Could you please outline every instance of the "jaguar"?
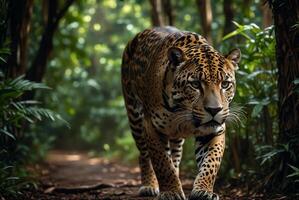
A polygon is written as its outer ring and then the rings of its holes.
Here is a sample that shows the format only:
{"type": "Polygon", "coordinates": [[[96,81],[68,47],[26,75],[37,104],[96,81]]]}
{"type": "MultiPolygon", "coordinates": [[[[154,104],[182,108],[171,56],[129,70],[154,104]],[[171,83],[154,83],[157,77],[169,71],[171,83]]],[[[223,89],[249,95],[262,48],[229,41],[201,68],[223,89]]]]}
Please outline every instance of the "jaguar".
{"type": "Polygon", "coordinates": [[[183,144],[186,137],[195,137],[195,157],[198,168],[198,173],[195,179],[189,199],[193,200],[197,199],[218,200],[219,196],[213,191],[216,176],[224,153],[226,124],[231,115],[230,107],[236,88],[235,74],[241,55],[240,49],[234,49],[225,55],[221,54],[210,45],[204,37],[193,32],[183,31],[173,27],[157,27],[138,33],[127,45],[123,53],[121,71],[121,80],[124,99],[131,131],[137,147],[140,153],[139,158],[142,185],[139,190],[139,196],[154,196],[160,200],[182,200],[186,198],[182,188],[182,184],[179,178],[179,166],[181,161],[183,144]]]}

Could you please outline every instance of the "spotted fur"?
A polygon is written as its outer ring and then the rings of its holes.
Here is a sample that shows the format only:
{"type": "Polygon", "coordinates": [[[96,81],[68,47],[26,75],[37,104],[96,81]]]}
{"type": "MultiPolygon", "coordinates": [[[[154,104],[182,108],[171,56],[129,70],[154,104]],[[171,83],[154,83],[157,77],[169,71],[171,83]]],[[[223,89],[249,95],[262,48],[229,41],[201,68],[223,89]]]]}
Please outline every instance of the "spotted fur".
{"type": "Polygon", "coordinates": [[[196,148],[195,153],[199,172],[195,180],[193,189],[189,199],[207,199],[212,200],[219,199],[218,195],[213,193],[213,187],[225,147],[225,122],[229,114],[229,105],[233,98],[235,91],[235,71],[240,58],[240,51],[236,49],[226,56],[219,53],[201,36],[192,32],[181,31],[172,27],[148,29],[138,34],[128,43],[123,54],[122,67],[122,87],[131,130],[137,146],[140,152],[139,161],[141,172],[142,186],[139,191],[140,196],[157,196],[161,200],[180,200],[185,198],[179,178],[179,165],[181,160],[184,138],[191,136],[196,137],[196,148]]]}

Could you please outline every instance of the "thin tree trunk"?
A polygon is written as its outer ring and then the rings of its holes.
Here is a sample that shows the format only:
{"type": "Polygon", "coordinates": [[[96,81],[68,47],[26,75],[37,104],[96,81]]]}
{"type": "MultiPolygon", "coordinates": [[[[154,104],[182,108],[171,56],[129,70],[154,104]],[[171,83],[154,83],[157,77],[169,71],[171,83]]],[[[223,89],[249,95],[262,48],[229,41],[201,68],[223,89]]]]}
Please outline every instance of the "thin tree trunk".
{"type": "MultiPolygon", "coordinates": [[[[68,9],[74,1],[75,0],[67,0],[64,4],[60,10],[59,9],[58,7],[59,5],[57,0],[47,0],[47,4],[45,4],[45,8],[47,8],[44,12],[48,13],[47,14],[45,18],[44,16],[44,19],[46,26],[42,35],[42,36],[37,53],[34,59],[30,68],[27,72],[26,75],[26,79],[31,80],[29,81],[41,82],[46,72],[47,62],[51,52],[52,52],[53,46],[53,40],[54,34],[57,29],[60,19],[64,16],[68,9]]],[[[32,99],[34,95],[34,93],[33,92],[29,92],[25,97],[25,99],[32,99]]]]}
{"type": "Polygon", "coordinates": [[[171,0],[164,0],[162,1],[163,5],[163,9],[165,16],[166,20],[166,24],[172,26],[174,25],[174,13],[171,0]]]}
{"type": "Polygon", "coordinates": [[[19,64],[20,66],[17,72],[18,76],[20,74],[25,74],[27,69],[27,56],[28,48],[27,50],[28,42],[28,34],[30,30],[30,24],[32,13],[33,4],[33,0],[27,0],[26,3],[25,11],[22,25],[21,24],[20,39],[20,62],[19,64]]]}
{"type": "Polygon", "coordinates": [[[24,0],[19,1],[17,0],[12,0],[10,1],[9,2],[8,14],[9,24],[8,33],[10,41],[10,55],[7,59],[7,63],[5,67],[5,73],[7,77],[15,77],[16,75],[17,68],[19,67],[19,56],[18,56],[20,40],[20,36],[22,20],[24,15],[26,5],[26,1],[24,0]]]}
{"type": "Polygon", "coordinates": [[[223,36],[233,31],[234,29],[233,24],[232,20],[233,21],[234,16],[233,5],[233,1],[231,0],[224,0],[223,5],[223,10],[225,18],[223,34],[223,36]]]}
{"type": "Polygon", "coordinates": [[[273,135],[272,120],[270,115],[269,110],[267,106],[264,106],[263,109],[264,126],[265,136],[264,134],[265,138],[265,143],[269,145],[272,145],[273,143],[273,135]]]}
{"type": "Polygon", "coordinates": [[[15,77],[24,74],[27,68],[27,51],[28,35],[30,28],[30,23],[32,12],[33,0],[24,1],[24,0],[18,1],[20,0],[10,0],[9,11],[10,27],[9,32],[11,43],[10,47],[11,53],[7,60],[7,67],[6,65],[7,70],[6,75],[9,77],[15,77]]]}
{"type": "Polygon", "coordinates": [[[240,154],[238,153],[240,148],[238,148],[240,143],[239,138],[237,136],[233,136],[232,140],[231,147],[233,158],[233,163],[235,170],[235,171],[237,174],[240,173],[241,169],[239,157],[240,157],[240,154]]]}
{"type": "Polygon", "coordinates": [[[271,10],[267,4],[263,3],[262,5],[261,3],[260,9],[261,7],[262,17],[262,24],[263,28],[265,28],[271,26],[273,23],[272,14],[271,10]]]}
{"type": "MultiPolygon", "coordinates": [[[[0,19],[2,23],[0,23],[0,48],[3,48],[4,46],[5,41],[7,37],[8,24],[9,14],[9,1],[7,0],[4,0],[0,1],[0,19]]],[[[3,67],[2,65],[0,66],[1,68],[3,67]]],[[[0,63],[1,64],[1,61],[0,63]]]]}
{"type": "Polygon", "coordinates": [[[151,13],[151,17],[152,25],[155,26],[160,27],[158,26],[163,26],[165,25],[163,19],[162,7],[162,3],[161,0],[150,0],[151,8],[152,6],[151,13]]]}
{"type": "Polygon", "coordinates": [[[210,0],[198,0],[196,1],[197,5],[201,20],[202,34],[207,40],[211,45],[212,43],[211,27],[212,19],[212,13],[211,4],[210,0]]]}

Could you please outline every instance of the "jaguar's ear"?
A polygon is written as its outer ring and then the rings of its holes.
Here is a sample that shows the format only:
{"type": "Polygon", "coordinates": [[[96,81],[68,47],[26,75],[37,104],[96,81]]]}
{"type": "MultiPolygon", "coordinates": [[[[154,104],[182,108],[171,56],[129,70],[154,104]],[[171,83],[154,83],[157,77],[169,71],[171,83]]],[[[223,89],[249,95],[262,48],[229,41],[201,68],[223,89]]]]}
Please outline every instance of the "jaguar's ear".
{"type": "Polygon", "coordinates": [[[175,47],[172,47],[168,49],[168,58],[171,64],[175,67],[176,67],[185,60],[185,56],[183,51],[179,48],[175,47]]]}
{"type": "Polygon", "coordinates": [[[238,69],[238,64],[240,61],[241,57],[241,53],[240,49],[236,48],[238,49],[234,49],[229,52],[230,53],[226,55],[226,58],[231,61],[235,68],[236,69],[238,69]]]}

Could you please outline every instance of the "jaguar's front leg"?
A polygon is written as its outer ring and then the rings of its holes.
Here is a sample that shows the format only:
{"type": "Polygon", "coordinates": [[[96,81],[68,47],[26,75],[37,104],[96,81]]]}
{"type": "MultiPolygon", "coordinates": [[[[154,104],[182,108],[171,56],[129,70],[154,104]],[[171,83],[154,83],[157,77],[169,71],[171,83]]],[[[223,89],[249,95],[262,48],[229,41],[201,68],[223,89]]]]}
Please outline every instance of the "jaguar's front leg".
{"type": "Polygon", "coordinates": [[[181,183],[178,176],[172,160],[171,155],[167,152],[166,147],[168,144],[168,138],[162,133],[157,132],[153,127],[152,123],[149,121],[145,121],[145,128],[149,153],[153,167],[159,183],[160,193],[157,198],[159,200],[184,200],[185,198],[184,192],[183,192],[181,183]]]}
{"type": "Polygon", "coordinates": [[[213,192],[213,188],[218,170],[219,170],[220,165],[224,151],[225,145],[225,133],[216,136],[212,135],[199,137],[196,137],[196,152],[195,150],[197,165],[199,169],[199,172],[195,180],[192,191],[190,195],[189,200],[219,200],[219,196],[213,192]]]}
{"type": "Polygon", "coordinates": [[[170,150],[173,163],[175,168],[176,168],[177,176],[179,176],[179,167],[182,157],[182,152],[183,148],[184,140],[183,138],[180,138],[176,139],[172,139],[168,142],[170,142],[170,150]]]}

